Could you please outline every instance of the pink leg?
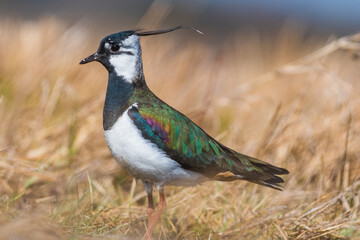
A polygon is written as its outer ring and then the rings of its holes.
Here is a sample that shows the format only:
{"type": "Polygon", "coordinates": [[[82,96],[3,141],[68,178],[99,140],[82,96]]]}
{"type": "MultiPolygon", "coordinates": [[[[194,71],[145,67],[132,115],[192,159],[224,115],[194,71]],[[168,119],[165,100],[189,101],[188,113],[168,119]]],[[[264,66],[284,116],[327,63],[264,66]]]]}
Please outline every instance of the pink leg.
{"type": "Polygon", "coordinates": [[[153,224],[153,228],[157,222],[158,221],[165,210],[166,208],[166,204],[164,192],[164,188],[162,186],[159,190],[160,201],[158,205],[158,210],[155,214],[152,222],[153,224]]]}
{"type": "Polygon", "coordinates": [[[152,224],[154,217],[154,208],[152,208],[148,207],[147,211],[148,215],[148,227],[146,232],[142,239],[145,240],[151,240],[152,238],[152,233],[153,227],[149,227],[153,225],[152,224]]]}
{"type": "Polygon", "coordinates": [[[149,213],[149,209],[151,208],[148,208],[148,228],[145,235],[144,235],[143,239],[147,239],[150,240],[151,238],[153,229],[158,221],[165,210],[166,208],[166,204],[164,192],[164,188],[160,186],[159,191],[160,201],[158,205],[158,210],[154,215],[154,211],[152,208],[150,211],[152,210],[151,215],[149,213]]]}
{"type": "Polygon", "coordinates": [[[152,195],[153,188],[153,184],[149,182],[145,181],[143,181],[143,184],[145,189],[147,193],[148,199],[148,207],[147,212],[148,216],[148,228],[145,234],[142,239],[152,240],[152,228],[149,227],[151,225],[154,218],[155,208],[152,195]]]}

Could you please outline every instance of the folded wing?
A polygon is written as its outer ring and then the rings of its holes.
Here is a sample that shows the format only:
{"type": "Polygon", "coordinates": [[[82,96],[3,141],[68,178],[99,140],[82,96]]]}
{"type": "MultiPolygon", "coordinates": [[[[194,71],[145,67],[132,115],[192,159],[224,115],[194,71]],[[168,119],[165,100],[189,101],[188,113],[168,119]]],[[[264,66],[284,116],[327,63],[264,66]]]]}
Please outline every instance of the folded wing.
{"type": "Polygon", "coordinates": [[[127,111],[130,117],[141,132],[144,137],[154,143],[160,148],[170,157],[179,163],[183,168],[200,173],[212,179],[223,181],[229,181],[241,179],[280,190],[281,184],[284,180],[276,175],[288,174],[286,169],[276,167],[260,160],[239,153],[223,145],[214,139],[198,126],[183,114],[164,103],[159,101],[159,105],[152,101],[147,103],[141,103],[127,111]]]}

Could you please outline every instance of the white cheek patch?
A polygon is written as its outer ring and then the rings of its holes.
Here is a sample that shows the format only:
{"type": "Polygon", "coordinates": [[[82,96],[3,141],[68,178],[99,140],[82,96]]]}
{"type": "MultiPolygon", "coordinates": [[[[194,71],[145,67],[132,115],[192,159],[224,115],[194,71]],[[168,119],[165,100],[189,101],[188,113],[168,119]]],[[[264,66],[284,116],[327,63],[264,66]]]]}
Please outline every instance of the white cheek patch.
{"type": "Polygon", "coordinates": [[[113,66],[115,71],[118,76],[122,76],[127,82],[132,83],[132,82],[136,76],[140,68],[141,63],[141,59],[137,59],[142,57],[138,55],[138,52],[140,47],[139,44],[139,40],[138,36],[134,35],[133,35],[125,39],[123,43],[125,47],[130,47],[128,48],[124,48],[120,49],[120,51],[124,51],[131,52],[131,54],[125,54],[111,55],[109,61],[112,66],[113,66]]]}
{"type": "Polygon", "coordinates": [[[138,70],[136,65],[137,61],[137,56],[135,55],[121,54],[117,55],[112,55],[109,60],[110,64],[113,66],[115,71],[118,76],[122,76],[127,82],[131,83],[135,77],[137,73],[137,69],[138,70]]]}

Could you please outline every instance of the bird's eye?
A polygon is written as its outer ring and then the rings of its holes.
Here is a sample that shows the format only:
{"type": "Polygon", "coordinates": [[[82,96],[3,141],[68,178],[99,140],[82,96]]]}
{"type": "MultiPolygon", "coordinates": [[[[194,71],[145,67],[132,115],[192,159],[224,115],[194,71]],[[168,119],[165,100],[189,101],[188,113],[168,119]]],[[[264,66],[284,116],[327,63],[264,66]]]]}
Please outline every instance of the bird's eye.
{"type": "Polygon", "coordinates": [[[114,44],[112,45],[111,46],[111,51],[116,52],[120,49],[120,46],[118,44],[114,44]]]}

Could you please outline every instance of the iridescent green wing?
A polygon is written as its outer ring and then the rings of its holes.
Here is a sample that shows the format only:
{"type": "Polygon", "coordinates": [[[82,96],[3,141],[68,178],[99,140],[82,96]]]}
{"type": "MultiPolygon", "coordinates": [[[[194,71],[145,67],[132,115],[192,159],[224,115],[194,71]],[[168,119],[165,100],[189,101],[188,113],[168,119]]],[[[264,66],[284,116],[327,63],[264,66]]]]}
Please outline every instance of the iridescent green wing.
{"type": "Polygon", "coordinates": [[[127,112],[144,137],[154,143],[169,156],[180,164],[183,168],[199,172],[209,177],[213,177],[219,173],[229,171],[237,173],[255,171],[262,171],[261,168],[255,166],[246,158],[238,159],[237,153],[225,147],[209,136],[199,127],[184,115],[166,104],[162,102],[149,101],[149,102],[138,103],[137,107],[132,108],[127,112]]]}
{"type": "Polygon", "coordinates": [[[245,180],[280,190],[280,184],[284,180],[276,175],[289,174],[286,169],[277,167],[257,159],[239,153],[223,145],[215,140],[207,134],[199,127],[184,115],[163,102],[147,89],[143,91],[136,91],[129,103],[134,106],[128,110],[128,114],[142,134],[142,136],[155,144],[174,160],[178,162],[183,168],[197,172],[209,177],[217,180],[228,181],[240,179],[245,180]]]}

